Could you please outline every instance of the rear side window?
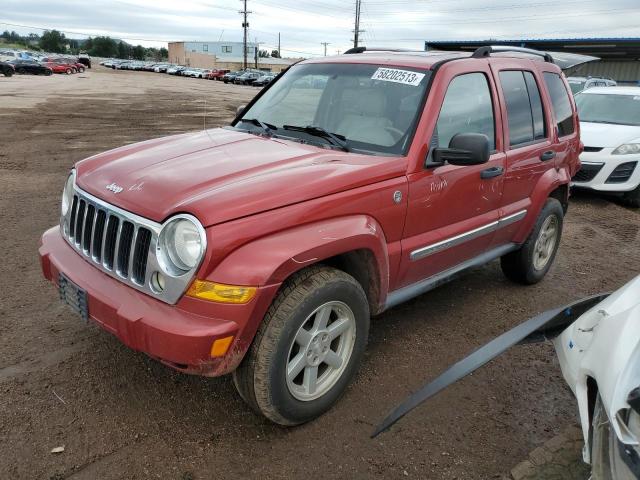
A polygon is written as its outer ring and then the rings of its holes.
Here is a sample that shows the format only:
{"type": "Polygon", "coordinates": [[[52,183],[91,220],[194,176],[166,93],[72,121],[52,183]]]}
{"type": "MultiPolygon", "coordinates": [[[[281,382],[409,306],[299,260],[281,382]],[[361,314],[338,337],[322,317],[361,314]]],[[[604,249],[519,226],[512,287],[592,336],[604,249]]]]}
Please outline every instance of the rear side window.
{"type": "Polygon", "coordinates": [[[544,72],[544,79],[550,95],[558,129],[558,136],[560,137],[572,134],[575,129],[573,119],[573,113],[567,91],[562,80],[559,75],[549,72],[544,72]]]}
{"type": "Polygon", "coordinates": [[[529,143],[545,138],[544,118],[540,94],[534,77],[530,72],[518,71],[503,71],[499,73],[500,81],[506,101],[509,130],[509,146],[515,146],[529,143]]]}
{"type": "Polygon", "coordinates": [[[432,147],[448,147],[452,137],[459,133],[478,133],[486,135],[489,140],[491,150],[495,150],[495,126],[493,105],[488,82],[486,76],[482,73],[469,73],[454,78],[449,85],[442,106],[432,141],[432,147]]]}

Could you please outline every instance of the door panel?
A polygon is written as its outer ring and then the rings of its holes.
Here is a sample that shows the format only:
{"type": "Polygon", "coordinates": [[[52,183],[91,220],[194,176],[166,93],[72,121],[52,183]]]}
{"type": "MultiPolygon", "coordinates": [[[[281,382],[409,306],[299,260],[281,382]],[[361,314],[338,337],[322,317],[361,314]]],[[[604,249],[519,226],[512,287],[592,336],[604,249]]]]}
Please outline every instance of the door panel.
{"type": "Polygon", "coordinates": [[[466,71],[454,61],[439,71],[437,81],[450,87],[434,93],[441,97],[437,104],[441,107],[436,125],[430,135],[432,139],[431,147],[448,147],[439,143],[446,142],[456,133],[493,133],[492,144],[497,147],[487,163],[481,165],[457,166],[448,164],[432,167],[426,167],[408,176],[409,186],[408,210],[402,243],[402,256],[398,283],[391,288],[400,288],[421,280],[461,263],[486,251],[491,243],[498,218],[503,187],[504,177],[499,171],[505,167],[505,155],[502,151],[502,134],[499,121],[491,128],[491,106],[493,101],[493,117],[500,119],[500,112],[495,102],[496,94],[487,61],[477,62],[473,72],[466,71]],[[459,79],[466,74],[477,77],[459,79]],[[486,84],[482,88],[482,78],[486,84]],[[493,170],[483,175],[489,168],[493,170]]]}
{"type": "Polygon", "coordinates": [[[548,106],[543,94],[544,82],[532,60],[528,69],[523,67],[522,60],[516,61],[505,58],[493,62],[492,66],[499,96],[505,125],[504,132],[504,142],[506,149],[506,170],[504,178],[504,190],[501,202],[501,216],[513,219],[495,233],[491,246],[496,246],[511,242],[519,231],[524,212],[529,213],[532,193],[541,177],[551,168],[555,167],[557,153],[553,141],[553,130],[548,106]],[[523,133],[522,125],[529,122],[530,131],[523,133]],[[514,74],[519,74],[520,85],[513,81],[514,74]],[[523,116],[523,108],[526,108],[528,117],[523,116]],[[525,105],[520,97],[524,97],[525,105]],[[540,134],[541,126],[544,133],[540,134]]]}

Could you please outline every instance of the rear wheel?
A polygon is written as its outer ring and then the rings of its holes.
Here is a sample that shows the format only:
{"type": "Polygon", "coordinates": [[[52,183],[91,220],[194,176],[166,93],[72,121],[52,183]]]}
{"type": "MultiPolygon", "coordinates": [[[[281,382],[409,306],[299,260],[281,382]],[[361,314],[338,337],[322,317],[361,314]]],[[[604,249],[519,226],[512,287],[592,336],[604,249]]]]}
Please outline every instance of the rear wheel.
{"type": "Polygon", "coordinates": [[[633,190],[625,193],[623,198],[626,204],[631,207],[636,208],[640,208],[640,185],[633,190]]]}
{"type": "Polygon", "coordinates": [[[73,72],[72,71],[70,68],[67,68],[65,71],[66,74],[69,75],[73,72]]]}
{"type": "MultiPolygon", "coordinates": [[[[592,480],[637,480],[637,476],[633,474],[625,460],[630,460],[639,453],[638,449],[632,446],[626,446],[619,441],[611,425],[600,396],[597,397],[592,424],[593,437],[591,447],[592,480]]],[[[640,416],[631,409],[627,417],[627,425],[634,435],[640,434],[640,416]]]]}
{"type": "Polygon", "coordinates": [[[548,198],[529,237],[520,249],[501,257],[501,266],[504,273],[509,279],[515,282],[529,285],[537,283],[545,276],[552,264],[559,246],[562,232],[564,212],[559,201],[554,198],[548,198]]]}
{"type": "Polygon", "coordinates": [[[7,68],[7,69],[3,71],[4,76],[6,77],[10,77],[14,74],[13,69],[9,68],[7,68]]]}
{"type": "Polygon", "coordinates": [[[46,75],[44,76],[48,76],[52,75],[52,71],[48,69],[46,69],[44,74],[46,75]]]}
{"type": "Polygon", "coordinates": [[[312,420],[328,410],[342,395],[357,371],[367,343],[369,323],[369,311],[367,299],[361,286],[353,277],[341,271],[326,267],[312,267],[296,274],[286,283],[267,313],[245,358],[233,375],[234,383],[241,397],[255,410],[276,423],[283,425],[296,425],[312,420]]]}

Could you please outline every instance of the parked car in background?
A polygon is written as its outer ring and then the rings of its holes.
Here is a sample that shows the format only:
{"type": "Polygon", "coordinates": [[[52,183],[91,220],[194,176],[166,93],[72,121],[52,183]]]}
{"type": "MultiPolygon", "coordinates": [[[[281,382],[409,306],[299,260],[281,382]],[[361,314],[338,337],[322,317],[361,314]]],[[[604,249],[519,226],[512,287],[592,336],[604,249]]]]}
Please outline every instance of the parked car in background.
{"type": "Polygon", "coordinates": [[[200,70],[197,75],[195,75],[196,78],[200,78],[201,79],[209,77],[207,76],[213,71],[210,69],[200,69],[200,70]]]}
{"type": "Polygon", "coordinates": [[[47,75],[51,75],[53,72],[51,68],[38,62],[34,60],[17,59],[10,62],[14,67],[16,73],[21,74],[47,75]]]}
{"type": "Polygon", "coordinates": [[[617,82],[611,79],[599,77],[576,77],[572,76],[567,79],[572,92],[574,95],[584,90],[594,87],[603,87],[616,86],[617,82]]]}
{"type": "Polygon", "coordinates": [[[222,81],[225,83],[233,82],[236,78],[246,72],[243,71],[236,71],[232,72],[229,72],[224,75],[223,74],[222,81]]]}
{"type": "Polygon", "coordinates": [[[254,86],[259,87],[263,87],[267,85],[273,81],[276,75],[272,74],[266,74],[268,75],[263,75],[257,78],[252,84],[254,86]]]}
{"type": "Polygon", "coordinates": [[[215,80],[219,81],[222,80],[223,76],[230,72],[230,70],[226,69],[215,69],[210,72],[207,76],[207,78],[211,80],[215,80]]]}
{"type": "Polygon", "coordinates": [[[500,258],[503,273],[514,282],[530,285],[541,281],[552,266],[559,246],[569,194],[569,180],[579,167],[580,138],[575,105],[560,67],[548,56],[532,61],[532,51],[493,55],[494,49],[485,47],[474,53],[448,52],[434,55],[356,50],[338,58],[321,57],[297,63],[243,109],[229,127],[152,140],[95,155],[76,164],[64,185],[59,224],[43,234],[39,251],[44,275],[57,286],[60,295],[83,319],[91,319],[129,345],[183,372],[214,376],[232,372],[239,396],[272,421],[286,426],[307,422],[327,411],[340,398],[355,375],[366,349],[370,317],[449,281],[462,271],[500,258]]]}
{"type": "Polygon", "coordinates": [[[593,87],[578,93],[575,98],[580,118],[581,134],[584,150],[580,157],[582,166],[578,173],[572,179],[572,186],[620,195],[628,205],[636,208],[640,207],[640,120],[640,87],[593,87]]]}
{"type": "Polygon", "coordinates": [[[83,64],[87,68],[91,69],[91,59],[89,55],[85,53],[81,53],[78,57],[78,62],[83,64]]]}
{"type": "Polygon", "coordinates": [[[15,67],[10,63],[2,61],[0,61],[0,74],[4,75],[6,77],[11,77],[15,72],[15,67]]]}
{"type": "Polygon", "coordinates": [[[262,75],[257,72],[246,72],[241,75],[237,76],[233,79],[233,84],[244,85],[251,85],[255,81],[262,75]]]}
{"type": "Polygon", "coordinates": [[[69,75],[76,72],[76,68],[71,64],[59,58],[44,57],[42,64],[51,69],[53,73],[63,73],[69,75]]]}
{"type": "Polygon", "coordinates": [[[175,67],[175,65],[169,64],[158,64],[154,67],[153,71],[157,73],[166,73],[169,68],[174,67],[175,67]]]}
{"type": "Polygon", "coordinates": [[[183,66],[174,66],[172,67],[167,69],[166,73],[171,75],[175,75],[180,76],[183,71],[187,69],[187,67],[183,66]]]}

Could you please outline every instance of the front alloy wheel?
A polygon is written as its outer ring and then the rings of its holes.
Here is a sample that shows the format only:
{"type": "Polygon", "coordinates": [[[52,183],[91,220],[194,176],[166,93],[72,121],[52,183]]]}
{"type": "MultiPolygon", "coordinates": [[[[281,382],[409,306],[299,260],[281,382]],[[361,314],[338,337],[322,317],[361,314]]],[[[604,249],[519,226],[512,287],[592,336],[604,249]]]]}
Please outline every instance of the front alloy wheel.
{"type": "Polygon", "coordinates": [[[307,318],[296,334],[290,348],[287,370],[287,385],[292,396],[301,401],[309,401],[320,397],[330,390],[339,379],[350,358],[354,345],[356,329],[355,316],[349,307],[343,302],[326,302],[311,313],[307,318]]]}
{"type": "Polygon", "coordinates": [[[314,419],[329,409],[342,395],[356,373],[366,347],[369,324],[369,308],[367,298],[361,286],[353,277],[342,271],[322,266],[315,266],[294,274],[282,287],[260,326],[251,346],[242,362],[233,375],[234,383],[240,395],[254,410],[280,425],[297,425],[314,419]]]}

